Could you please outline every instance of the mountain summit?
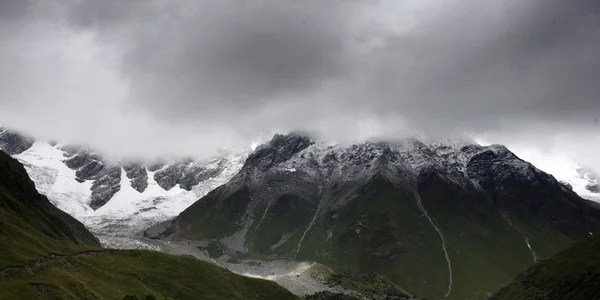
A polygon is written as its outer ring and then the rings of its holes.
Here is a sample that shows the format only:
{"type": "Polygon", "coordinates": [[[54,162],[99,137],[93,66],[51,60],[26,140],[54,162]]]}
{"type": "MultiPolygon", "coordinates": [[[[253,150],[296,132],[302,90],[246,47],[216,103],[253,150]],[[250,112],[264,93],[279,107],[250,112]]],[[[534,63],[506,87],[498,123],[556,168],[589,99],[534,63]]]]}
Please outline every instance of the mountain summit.
{"type": "Polygon", "coordinates": [[[300,134],[274,135],[270,142],[257,148],[247,159],[241,170],[226,184],[215,189],[184,211],[172,222],[146,230],[146,235],[153,238],[215,240],[232,249],[281,257],[316,261],[338,269],[356,272],[376,272],[384,275],[406,289],[429,298],[445,298],[458,299],[483,297],[496,290],[530,265],[567,247],[573,240],[587,235],[599,226],[600,212],[593,203],[583,199],[552,177],[519,158],[505,147],[499,145],[485,146],[464,142],[427,142],[411,139],[395,142],[367,142],[351,145],[341,145],[322,142],[300,134]]]}

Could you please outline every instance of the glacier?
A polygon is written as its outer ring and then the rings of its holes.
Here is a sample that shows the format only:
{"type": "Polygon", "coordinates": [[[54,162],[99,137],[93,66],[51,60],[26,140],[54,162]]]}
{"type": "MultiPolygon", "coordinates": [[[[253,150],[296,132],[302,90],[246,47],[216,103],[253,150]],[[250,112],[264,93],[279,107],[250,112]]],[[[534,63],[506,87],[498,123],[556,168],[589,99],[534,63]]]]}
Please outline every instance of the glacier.
{"type": "MultiPolygon", "coordinates": [[[[238,153],[229,153],[223,158],[202,161],[197,162],[207,169],[216,169],[218,165],[224,159],[226,164],[221,172],[216,175],[201,182],[189,191],[181,188],[179,184],[169,190],[161,188],[153,177],[155,173],[146,169],[148,176],[148,186],[142,193],[132,187],[131,180],[125,175],[125,170],[121,167],[121,178],[119,191],[103,206],[94,211],[90,206],[92,180],[78,181],[75,170],[69,168],[64,162],[68,157],[68,153],[62,150],[59,145],[54,145],[41,141],[35,141],[30,149],[13,156],[23,164],[39,192],[47,196],[52,203],[77,219],[102,239],[102,237],[130,237],[143,230],[155,224],[175,217],[189,206],[215,188],[225,183],[237,173],[241,168],[249,151],[238,153]]],[[[168,168],[167,164],[161,168],[168,168]]]]}

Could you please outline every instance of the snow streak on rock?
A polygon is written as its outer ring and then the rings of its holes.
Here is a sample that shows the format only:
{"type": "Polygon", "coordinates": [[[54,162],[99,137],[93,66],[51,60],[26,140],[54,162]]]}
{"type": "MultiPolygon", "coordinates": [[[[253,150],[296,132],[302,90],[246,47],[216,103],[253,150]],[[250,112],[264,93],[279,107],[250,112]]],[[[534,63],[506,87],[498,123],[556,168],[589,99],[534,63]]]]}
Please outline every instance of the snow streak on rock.
{"type": "Polygon", "coordinates": [[[312,227],[318,216],[323,207],[325,206],[330,198],[330,194],[331,192],[329,187],[327,187],[324,192],[322,198],[321,198],[316,211],[315,212],[312,219],[307,228],[303,233],[299,241],[294,254],[294,258],[296,257],[299,252],[301,248],[302,243],[306,235],[312,227]]]}
{"type": "Polygon", "coordinates": [[[435,230],[436,230],[440,237],[442,242],[442,249],[444,253],[448,268],[449,274],[449,279],[448,288],[446,293],[442,299],[447,299],[450,295],[452,291],[453,279],[453,275],[451,263],[447,249],[446,244],[445,238],[443,234],[439,228],[433,221],[424,207],[419,192],[415,190],[414,194],[417,201],[417,205],[421,211],[428,220],[435,230]]]}
{"type": "Polygon", "coordinates": [[[259,222],[255,228],[253,232],[252,237],[250,241],[249,245],[252,245],[254,242],[256,234],[258,231],[266,216],[270,208],[270,203],[266,203],[265,205],[265,209],[261,218],[259,222]]]}
{"type": "Polygon", "coordinates": [[[536,253],[531,246],[528,238],[519,228],[514,225],[506,215],[505,213],[499,210],[498,211],[509,225],[523,236],[527,247],[528,247],[532,255],[532,256],[534,263],[537,263],[537,257],[536,253]]]}

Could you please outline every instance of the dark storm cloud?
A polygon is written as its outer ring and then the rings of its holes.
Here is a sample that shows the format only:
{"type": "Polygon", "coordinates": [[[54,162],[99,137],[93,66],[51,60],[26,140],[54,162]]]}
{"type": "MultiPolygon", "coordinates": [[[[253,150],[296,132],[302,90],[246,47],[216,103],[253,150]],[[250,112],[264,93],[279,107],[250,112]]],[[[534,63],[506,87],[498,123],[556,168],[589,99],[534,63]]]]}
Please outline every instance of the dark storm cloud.
{"type": "MultiPolygon", "coordinates": [[[[42,0],[10,1],[0,2],[0,17],[4,21],[29,25],[1,31],[3,61],[16,72],[0,71],[3,102],[10,98],[13,109],[43,107],[65,120],[77,120],[109,140],[120,130],[128,133],[130,127],[158,132],[163,136],[178,132],[183,136],[210,137],[202,143],[214,146],[224,136],[245,142],[257,136],[296,129],[316,131],[328,137],[343,138],[421,133],[432,135],[447,135],[455,132],[512,134],[518,130],[528,136],[543,135],[550,139],[557,130],[565,134],[589,127],[600,114],[600,35],[599,2],[594,0],[505,0],[491,1],[469,0],[333,0],[329,1],[253,0],[194,1],[190,0],[42,0]],[[89,105],[94,108],[99,124],[89,125],[89,105]],[[40,9],[41,4],[53,9],[40,9]]],[[[137,137],[141,146],[150,135],[145,138],[137,137]]]]}
{"type": "MultiPolygon", "coordinates": [[[[596,81],[600,76],[600,26],[596,1],[588,0],[513,1],[440,1],[411,16],[402,7],[382,1],[221,1],[217,3],[184,1],[113,1],[84,1],[72,7],[69,16],[74,24],[91,28],[107,35],[122,34],[125,51],[124,71],[131,81],[130,103],[135,107],[141,106],[160,116],[179,120],[216,117],[243,112],[260,113],[270,107],[293,107],[307,113],[357,113],[366,108],[378,113],[396,112],[421,127],[438,127],[445,123],[455,127],[494,126],[503,121],[528,118],[557,118],[567,121],[590,119],[600,108],[600,96],[596,81]],[[395,32],[383,25],[376,25],[360,11],[376,7],[381,12],[395,14],[391,22],[411,17],[415,19],[405,32],[395,32]],[[322,92],[332,83],[341,89],[330,93],[322,92]]],[[[282,122],[279,115],[264,115],[271,122],[282,122]]],[[[404,8],[422,5],[415,1],[407,1],[404,8]]]]}
{"type": "Polygon", "coordinates": [[[28,9],[31,8],[33,1],[27,0],[4,0],[0,2],[0,20],[4,20],[10,18],[21,16],[27,13],[28,9]]]}
{"type": "Polygon", "coordinates": [[[591,121],[593,115],[600,112],[600,90],[596,82],[600,75],[600,57],[596,53],[600,48],[600,21],[597,8],[588,1],[523,1],[529,3],[503,7],[486,15],[485,6],[470,2],[475,8],[463,11],[464,7],[449,8],[447,15],[453,16],[426,24],[423,30],[417,30],[404,36],[393,37],[389,47],[384,49],[382,67],[373,79],[373,86],[379,86],[380,96],[383,100],[382,109],[408,110],[415,121],[424,126],[435,127],[454,125],[471,129],[498,125],[498,122],[548,119],[553,118],[557,121],[591,121]],[[391,100],[390,95],[395,95],[395,101],[391,100]]]}
{"type": "Polygon", "coordinates": [[[347,67],[345,43],[349,42],[349,26],[356,11],[351,2],[347,4],[336,1],[239,1],[235,0],[217,1],[153,1],[139,0],[130,2],[112,1],[84,1],[72,7],[68,18],[74,25],[99,31],[106,39],[120,40],[125,49],[124,71],[131,81],[132,89],[131,100],[133,104],[146,107],[152,111],[176,118],[206,116],[215,111],[260,109],[257,105],[292,94],[310,94],[329,78],[339,76],[349,71],[347,67]]]}

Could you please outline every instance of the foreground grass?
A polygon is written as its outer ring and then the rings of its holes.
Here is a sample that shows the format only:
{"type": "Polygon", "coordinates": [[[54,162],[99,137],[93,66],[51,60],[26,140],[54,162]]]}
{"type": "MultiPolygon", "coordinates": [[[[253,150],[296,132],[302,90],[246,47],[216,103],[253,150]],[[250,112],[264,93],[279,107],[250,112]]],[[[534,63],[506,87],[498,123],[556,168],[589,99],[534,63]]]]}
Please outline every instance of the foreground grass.
{"type": "Polygon", "coordinates": [[[499,291],[492,299],[497,300],[504,300],[565,299],[575,300],[600,299],[600,235],[594,233],[594,236],[586,239],[549,259],[541,261],[520,275],[510,284],[499,291]]]}
{"type": "MultiPolygon", "coordinates": [[[[353,274],[377,273],[389,279],[397,286],[417,295],[439,300],[450,290],[449,300],[479,299],[488,297],[534,263],[532,252],[525,241],[526,236],[538,259],[547,258],[571,245],[573,241],[561,232],[534,218],[526,219],[512,213],[503,211],[481,191],[454,183],[434,174],[420,181],[418,187],[421,203],[443,235],[452,270],[452,282],[450,286],[450,271],[439,234],[420,209],[413,187],[396,185],[384,176],[375,176],[366,183],[342,185],[335,188],[315,220],[311,223],[322,200],[322,194],[289,193],[273,198],[271,205],[256,205],[254,213],[255,217],[248,229],[245,244],[251,252],[278,257],[318,262],[342,273],[353,274]]],[[[244,210],[240,205],[249,202],[252,195],[244,185],[235,190],[224,186],[213,191],[182,213],[173,229],[176,236],[193,239],[224,238],[239,230],[236,224],[244,210]]],[[[353,288],[367,291],[378,284],[369,283],[371,278],[365,277],[354,280],[353,288]]],[[[523,200],[516,194],[502,196],[504,202],[519,203],[523,200]]],[[[220,248],[212,245],[212,254],[219,255],[220,248]]],[[[302,190],[311,191],[310,184],[302,190]]]]}
{"type": "Polygon", "coordinates": [[[17,269],[12,269],[4,279],[0,278],[0,299],[34,299],[42,297],[52,299],[121,299],[127,295],[139,295],[142,300],[144,295],[152,295],[161,299],[297,299],[297,297],[273,282],[240,276],[218,266],[191,258],[171,255],[149,251],[131,251],[99,250],[85,253],[50,258],[29,266],[25,265],[17,269]]]}

